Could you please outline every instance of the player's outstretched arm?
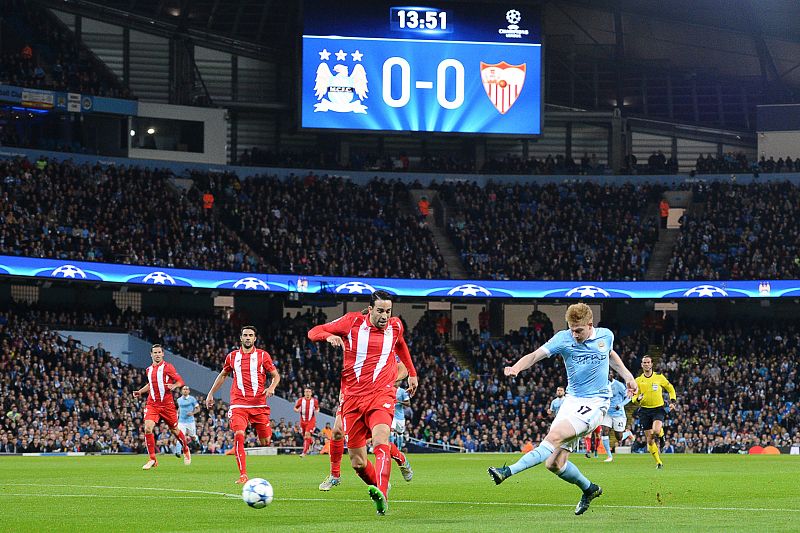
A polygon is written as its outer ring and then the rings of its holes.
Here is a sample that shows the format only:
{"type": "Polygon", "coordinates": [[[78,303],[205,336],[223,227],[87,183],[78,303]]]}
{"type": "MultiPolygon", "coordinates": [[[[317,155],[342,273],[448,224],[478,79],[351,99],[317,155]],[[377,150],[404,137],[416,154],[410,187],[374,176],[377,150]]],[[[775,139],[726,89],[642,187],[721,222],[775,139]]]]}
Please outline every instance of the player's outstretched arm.
{"type": "Polygon", "coordinates": [[[518,375],[521,372],[529,368],[539,361],[548,357],[550,353],[545,349],[542,346],[533,352],[527,354],[518,360],[513,366],[504,368],[504,375],[514,377],[518,375]]]}
{"type": "Polygon", "coordinates": [[[149,383],[148,383],[141,388],[133,391],[133,395],[134,397],[138,397],[144,395],[145,395],[150,392],[150,387],[149,383]]]}
{"type": "Polygon", "coordinates": [[[638,390],[638,386],[632,374],[625,366],[618,354],[612,349],[609,355],[609,364],[613,370],[617,372],[618,374],[625,382],[627,390],[627,396],[631,398],[635,397],[639,391],[638,390]]]}
{"type": "Polygon", "coordinates": [[[229,374],[229,372],[223,369],[218,375],[209,391],[205,401],[205,404],[208,409],[212,409],[214,406],[214,395],[219,389],[227,378],[229,374]]]}
{"type": "Polygon", "coordinates": [[[325,341],[329,342],[332,346],[345,348],[343,338],[347,336],[352,325],[353,321],[349,318],[350,312],[336,320],[313,327],[307,334],[309,339],[313,342],[318,342],[325,341]]]}

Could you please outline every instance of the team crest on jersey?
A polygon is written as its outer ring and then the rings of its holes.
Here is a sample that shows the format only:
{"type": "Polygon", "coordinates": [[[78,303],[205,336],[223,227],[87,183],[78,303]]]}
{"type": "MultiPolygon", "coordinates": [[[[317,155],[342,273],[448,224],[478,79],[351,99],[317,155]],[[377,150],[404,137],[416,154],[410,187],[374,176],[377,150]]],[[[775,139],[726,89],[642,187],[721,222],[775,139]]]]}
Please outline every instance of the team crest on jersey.
{"type": "Polygon", "coordinates": [[[598,347],[601,349],[604,349],[606,346],[605,342],[602,340],[601,339],[598,343],[598,347]]]}
{"type": "Polygon", "coordinates": [[[480,62],[481,77],[484,88],[489,99],[496,109],[502,114],[507,113],[517,100],[524,86],[526,75],[526,64],[512,65],[503,61],[495,64],[480,62]]]}
{"type": "Polygon", "coordinates": [[[367,77],[364,66],[360,63],[364,54],[357,50],[352,53],[348,53],[341,49],[334,53],[324,49],[319,52],[321,62],[316,71],[314,91],[318,102],[314,106],[314,112],[324,112],[331,111],[343,113],[351,112],[363,114],[367,114],[367,106],[363,105],[363,100],[367,99],[368,87],[367,77]],[[344,63],[349,55],[354,63],[351,74],[349,67],[344,63]],[[331,60],[331,54],[336,57],[336,63],[331,70],[327,62],[331,60]]]}

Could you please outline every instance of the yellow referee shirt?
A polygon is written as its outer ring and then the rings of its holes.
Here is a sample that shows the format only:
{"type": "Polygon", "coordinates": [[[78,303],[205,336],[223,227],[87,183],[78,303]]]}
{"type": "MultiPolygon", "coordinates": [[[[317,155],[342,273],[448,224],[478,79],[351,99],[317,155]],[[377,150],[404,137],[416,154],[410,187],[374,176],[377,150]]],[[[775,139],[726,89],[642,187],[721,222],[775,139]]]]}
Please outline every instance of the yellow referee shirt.
{"type": "Polygon", "coordinates": [[[632,399],[632,403],[639,405],[645,408],[656,408],[664,405],[663,390],[668,392],[670,400],[676,400],[676,395],[675,390],[672,384],[661,374],[653,372],[650,377],[645,377],[643,374],[636,378],[639,389],[639,395],[632,399]],[[637,397],[642,396],[641,400],[637,397]]]}

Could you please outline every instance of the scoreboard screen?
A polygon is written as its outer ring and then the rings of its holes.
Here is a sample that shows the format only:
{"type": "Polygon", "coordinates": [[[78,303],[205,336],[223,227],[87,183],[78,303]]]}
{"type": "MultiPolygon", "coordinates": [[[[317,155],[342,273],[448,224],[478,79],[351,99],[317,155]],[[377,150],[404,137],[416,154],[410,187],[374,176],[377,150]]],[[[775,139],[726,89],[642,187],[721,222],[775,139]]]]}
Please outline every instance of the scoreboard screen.
{"type": "Polygon", "coordinates": [[[406,5],[379,0],[339,3],[328,0],[305,0],[300,101],[302,127],[317,129],[448,132],[493,134],[536,135],[541,133],[542,86],[541,77],[542,57],[540,15],[535,8],[506,4],[430,3],[406,5]]]}

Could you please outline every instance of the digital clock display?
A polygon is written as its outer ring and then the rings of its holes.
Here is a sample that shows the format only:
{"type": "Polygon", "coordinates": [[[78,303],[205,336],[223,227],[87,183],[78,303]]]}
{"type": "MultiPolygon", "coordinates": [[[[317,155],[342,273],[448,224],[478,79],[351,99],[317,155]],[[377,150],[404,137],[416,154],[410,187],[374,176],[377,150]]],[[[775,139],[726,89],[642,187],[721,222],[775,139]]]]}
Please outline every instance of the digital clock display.
{"type": "Polygon", "coordinates": [[[541,131],[542,88],[540,15],[535,9],[525,6],[495,4],[435,3],[422,6],[406,6],[379,0],[365,0],[343,4],[325,0],[305,0],[303,42],[299,103],[302,128],[331,130],[416,131],[524,135],[539,135],[541,131]]]}
{"type": "Polygon", "coordinates": [[[423,31],[439,33],[453,33],[453,23],[452,18],[447,11],[429,7],[392,7],[390,10],[390,29],[393,31],[423,31]]]}

